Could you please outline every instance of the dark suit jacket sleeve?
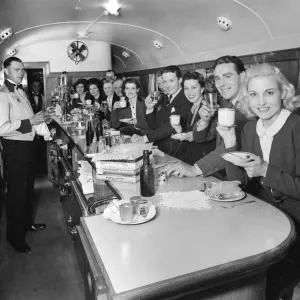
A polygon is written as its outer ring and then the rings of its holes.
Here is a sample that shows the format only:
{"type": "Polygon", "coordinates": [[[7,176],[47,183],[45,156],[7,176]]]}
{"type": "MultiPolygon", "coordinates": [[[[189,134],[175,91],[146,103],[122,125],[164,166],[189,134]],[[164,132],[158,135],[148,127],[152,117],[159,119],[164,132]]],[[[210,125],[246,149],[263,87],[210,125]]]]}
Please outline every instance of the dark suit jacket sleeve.
{"type": "Polygon", "coordinates": [[[111,127],[115,129],[119,129],[120,128],[122,124],[122,122],[118,121],[123,118],[122,115],[123,114],[122,111],[123,109],[122,108],[118,109],[120,108],[113,110],[111,114],[111,127]]]}
{"type": "Polygon", "coordinates": [[[156,128],[156,113],[154,110],[152,113],[148,114],[145,115],[145,118],[149,128],[153,130],[157,129],[156,128]]]}
{"type": "MultiPolygon", "coordinates": [[[[229,181],[239,180],[241,183],[241,187],[246,187],[250,179],[249,178],[244,168],[235,165],[229,162],[224,160],[225,164],[226,171],[227,177],[229,181]]],[[[234,147],[226,149],[226,152],[236,151],[240,150],[248,152],[249,150],[248,142],[246,136],[249,126],[250,125],[245,125],[245,128],[242,129],[241,136],[241,146],[239,147],[238,145],[234,147]]]]}
{"type": "Polygon", "coordinates": [[[162,125],[158,128],[154,130],[148,129],[141,129],[141,133],[144,135],[146,135],[150,143],[151,142],[155,142],[166,138],[170,136],[174,133],[174,130],[171,125],[170,122],[166,122],[166,123],[162,125]]]}
{"type": "Polygon", "coordinates": [[[116,102],[120,101],[120,97],[115,93],[113,94],[112,105],[112,110],[113,110],[115,102],[116,102]]]}
{"type": "Polygon", "coordinates": [[[193,132],[193,137],[195,141],[200,143],[204,142],[208,142],[213,140],[216,139],[217,135],[217,129],[216,131],[217,123],[217,117],[214,117],[211,123],[207,127],[200,131],[197,131],[197,123],[194,127],[193,132]]]}
{"type": "Polygon", "coordinates": [[[191,104],[188,100],[182,100],[178,105],[174,114],[179,114],[180,116],[180,123],[182,127],[184,133],[185,132],[186,132],[188,127],[188,123],[189,115],[191,108],[192,105],[191,104]]]}
{"type": "MultiPolygon", "coordinates": [[[[264,181],[264,185],[270,188],[278,191],[293,198],[300,200],[300,120],[299,118],[292,130],[292,138],[294,145],[294,149],[286,149],[285,155],[289,155],[292,157],[294,151],[295,159],[295,172],[294,176],[286,173],[284,170],[277,168],[269,163],[268,168],[264,181]]],[[[276,149],[271,149],[271,151],[276,151],[276,149]]]]}

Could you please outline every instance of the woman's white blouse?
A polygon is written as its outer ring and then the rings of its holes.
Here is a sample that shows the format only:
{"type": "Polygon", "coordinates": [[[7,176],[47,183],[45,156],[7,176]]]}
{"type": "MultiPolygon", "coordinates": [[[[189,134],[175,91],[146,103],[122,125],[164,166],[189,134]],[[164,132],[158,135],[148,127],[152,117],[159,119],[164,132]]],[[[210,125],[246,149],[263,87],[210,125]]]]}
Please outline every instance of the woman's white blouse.
{"type": "Polygon", "coordinates": [[[129,100],[131,110],[132,116],[132,118],[136,119],[136,110],[137,96],[136,98],[130,99],[129,100]]]}
{"type": "Polygon", "coordinates": [[[272,125],[269,128],[265,129],[261,120],[261,119],[258,120],[256,128],[256,131],[260,139],[260,145],[262,150],[263,156],[263,160],[269,163],[269,158],[272,144],[274,135],[276,135],[284,125],[291,112],[285,109],[282,109],[279,115],[272,125]]]}

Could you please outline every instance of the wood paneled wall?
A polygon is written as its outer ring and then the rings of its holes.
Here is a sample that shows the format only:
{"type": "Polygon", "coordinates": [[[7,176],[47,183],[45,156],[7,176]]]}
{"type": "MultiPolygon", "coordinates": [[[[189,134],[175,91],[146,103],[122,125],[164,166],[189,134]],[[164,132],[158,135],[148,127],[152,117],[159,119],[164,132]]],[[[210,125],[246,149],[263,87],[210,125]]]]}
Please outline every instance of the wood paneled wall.
{"type": "MultiPolygon", "coordinates": [[[[273,52],[255,54],[240,57],[242,61],[246,64],[253,64],[267,62],[275,65],[280,68],[280,69],[290,82],[295,86],[296,90],[296,94],[300,94],[300,54],[300,48],[295,48],[297,49],[292,49],[273,52]]],[[[156,73],[159,69],[155,68],[153,69],[137,71],[133,72],[123,73],[125,77],[135,76],[139,76],[143,91],[145,96],[145,92],[147,93],[149,78],[147,75],[156,73]]],[[[206,61],[204,62],[193,63],[191,64],[179,65],[180,68],[183,74],[188,71],[199,69],[208,69],[213,67],[214,61],[206,61]]]]}
{"type": "MultiPolygon", "coordinates": [[[[59,77],[62,73],[49,73],[46,77],[46,86],[45,90],[46,106],[47,107],[51,105],[52,95],[51,97],[51,92],[54,91],[55,87],[57,87],[59,83],[59,77]]],[[[101,79],[105,77],[105,71],[101,71],[97,72],[68,72],[69,79],[70,83],[71,84],[75,83],[78,79],[83,79],[81,78],[87,79],[96,78],[101,79]]]]}

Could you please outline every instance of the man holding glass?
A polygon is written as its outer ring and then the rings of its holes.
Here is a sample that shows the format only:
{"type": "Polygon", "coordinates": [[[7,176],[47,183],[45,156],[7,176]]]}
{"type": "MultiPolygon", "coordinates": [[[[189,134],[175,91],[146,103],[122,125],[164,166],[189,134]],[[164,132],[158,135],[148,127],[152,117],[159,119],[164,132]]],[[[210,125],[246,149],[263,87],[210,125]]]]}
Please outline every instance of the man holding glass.
{"type": "Polygon", "coordinates": [[[242,101],[242,98],[239,92],[241,85],[241,74],[246,70],[243,63],[237,56],[224,56],[217,59],[214,64],[214,75],[215,85],[222,98],[220,106],[213,106],[205,101],[204,100],[199,111],[200,119],[194,128],[194,140],[197,142],[205,143],[216,139],[216,149],[208,154],[193,165],[191,165],[184,163],[180,163],[169,166],[167,171],[168,175],[172,174],[179,177],[195,177],[201,175],[205,177],[213,174],[221,179],[225,177],[225,163],[221,156],[225,151],[223,140],[221,138],[217,133],[216,129],[218,120],[216,112],[218,108],[235,108],[235,121],[236,131],[238,136],[244,124],[248,121],[247,118],[243,112],[239,111],[238,101],[242,101]]]}
{"type": "Polygon", "coordinates": [[[170,120],[170,116],[176,116],[176,122],[179,122],[183,128],[185,128],[188,120],[188,113],[192,105],[185,96],[181,86],[182,80],[182,76],[180,68],[177,66],[172,65],[164,68],[161,72],[164,86],[164,90],[168,93],[168,97],[160,104],[161,106],[159,110],[154,110],[155,102],[148,98],[145,102],[147,108],[146,115],[147,123],[151,129],[141,129],[145,141],[155,142],[158,146],[160,150],[173,156],[180,158],[179,155],[180,150],[177,143],[172,139],[170,138],[173,133],[177,133],[171,125],[170,120]]]}
{"type": "Polygon", "coordinates": [[[4,61],[5,83],[0,90],[0,135],[2,139],[3,151],[7,176],[7,196],[6,207],[7,229],[7,240],[16,251],[29,253],[31,249],[25,240],[26,231],[38,231],[45,228],[46,224],[33,224],[33,218],[34,180],[35,146],[34,140],[35,134],[34,125],[38,125],[44,122],[48,116],[43,112],[39,112],[34,115],[31,105],[22,87],[21,83],[25,74],[24,64],[18,57],[10,57],[4,61]]]}

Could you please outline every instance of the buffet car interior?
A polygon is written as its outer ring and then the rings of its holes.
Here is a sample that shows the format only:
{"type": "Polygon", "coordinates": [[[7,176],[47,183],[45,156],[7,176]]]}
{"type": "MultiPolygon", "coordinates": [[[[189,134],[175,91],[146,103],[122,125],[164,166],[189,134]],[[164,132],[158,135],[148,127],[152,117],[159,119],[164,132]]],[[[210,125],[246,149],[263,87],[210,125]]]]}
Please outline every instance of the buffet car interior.
{"type": "Polygon", "coordinates": [[[2,0],[0,12],[0,109],[1,165],[0,256],[0,300],[70,299],[75,300],[125,299],[300,300],[300,263],[299,258],[300,198],[299,131],[300,51],[299,1],[257,0],[108,0],[13,0],[2,0]],[[206,160],[208,155],[214,157],[209,168],[206,160]],[[245,119],[248,107],[252,118],[245,119]],[[239,111],[244,116],[239,124],[239,111]],[[236,165],[236,158],[244,161],[236,165]]]}

